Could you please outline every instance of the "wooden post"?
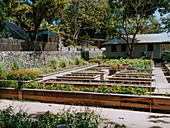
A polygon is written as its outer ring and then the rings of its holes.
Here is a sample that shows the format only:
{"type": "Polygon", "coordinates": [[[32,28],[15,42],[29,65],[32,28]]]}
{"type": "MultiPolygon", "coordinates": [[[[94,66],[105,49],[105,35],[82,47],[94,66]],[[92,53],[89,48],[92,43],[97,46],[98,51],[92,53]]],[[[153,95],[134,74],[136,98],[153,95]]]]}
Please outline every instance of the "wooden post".
{"type": "Polygon", "coordinates": [[[18,100],[22,100],[22,90],[20,89],[18,89],[18,100]]]}

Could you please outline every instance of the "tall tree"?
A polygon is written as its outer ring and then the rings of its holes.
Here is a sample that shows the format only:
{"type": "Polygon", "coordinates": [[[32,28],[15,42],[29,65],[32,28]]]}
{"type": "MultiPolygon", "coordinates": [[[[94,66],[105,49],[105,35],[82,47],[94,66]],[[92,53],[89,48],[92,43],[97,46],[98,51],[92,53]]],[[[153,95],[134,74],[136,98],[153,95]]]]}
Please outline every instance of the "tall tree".
{"type": "MultiPolygon", "coordinates": [[[[62,30],[63,31],[69,36],[67,37],[66,37],[70,42],[73,45],[77,45],[78,38],[79,39],[86,39],[97,36],[97,35],[103,38],[104,36],[108,36],[103,32],[107,32],[103,30],[108,30],[108,32],[110,27],[112,27],[110,20],[112,17],[109,9],[110,9],[107,3],[107,0],[74,0],[69,2],[67,7],[65,9],[61,15],[61,19],[58,23],[58,24],[62,30]],[[105,35],[103,36],[101,33],[104,33],[105,35]],[[107,29],[106,27],[107,25],[107,29]]],[[[111,30],[113,30],[114,29],[110,29],[111,30]]]]}
{"type": "Polygon", "coordinates": [[[3,21],[5,20],[6,16],[6,15],[5,11],[8,6],[10,6],[10,2],[12,2],[12,0],[0,0],[0,33],[1,35],[4,31],[6,27],[6,25],[3,21]]]}
{"type": "Polygon", "coordinates": [[[146,24],[147,24],[155,10],[159,8],[168,8],[169,2],[169,0],[128,0],[109,0],[109,3],[112,9],[113,15],[115,18],[115,24],[114,24],[117,29],[117,36],[118,36],[124,39],[126,42],[130,52],[130,56],[128,57],[133,58],[134,56],[134,52],[136,35],[145,29],[146,24]],[[129,36],[132,35],[131,37],[129,36]]]}
{"type": "Polygon", "coordinates": [[[164,25],[163,28],[166,32],[170,32],[170,14],[168,15],[167,16],[162,18],[162,24],[164,25]]]}
{"type": "Polygon", "coordinates": [[[38,30],[40,26],[44,19],[47,19],[55,16],[56,14],[57,13],[64,8],[66,3],[69,0],[26,0],[18,1],[20,0],[15,0],[16,2],[16,3],[15,7],[11,13],[13,17],[14,16],[16,18],[20,25],[28,30],[30,30],[33,25],[34,31],[34,36],[33,40],[35,40],[36,42],[38,35],[38,30]]]}
{"type": "Polygon", "coordinates": [[[154,19],[150,19],[152,20],[147,24],[146,23],[144,28],[146,29],[140,30],[142,31],[138,33],[143,34],[147,34],[160,33],[165,31],[162,29],[162,24],[157,20],[153,18],[154,19]]]}

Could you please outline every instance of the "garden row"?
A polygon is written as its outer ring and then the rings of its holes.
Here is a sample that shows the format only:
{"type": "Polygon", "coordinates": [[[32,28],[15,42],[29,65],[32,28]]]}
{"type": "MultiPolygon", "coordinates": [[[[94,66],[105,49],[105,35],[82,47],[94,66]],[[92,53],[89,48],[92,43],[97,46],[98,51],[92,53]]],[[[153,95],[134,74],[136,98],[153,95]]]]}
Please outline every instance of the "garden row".
{"type": "Polygon", "coordinates": [[[9,88],[6,89],[2,88],[0,90],[1,97],[6,98],[12,98],[21,100],[22,99],[29,100],[33,100],[45,102],[61,103],[66,104],[71,104],[86,105],[90,105],[106,107],[123,108],[129,108],[135,110],[140,110],[140,109],[148,111],[151,110],[156,112],[160,111],[165,112],[170,112],[170,97],[158,96],[141,96],[137,95],[119,94],[100,93],[94,92],[89,92],[69,91],[52,90],[32,89],[23,89],[21,90],[9,88]]]}
{"type": "MultiPolygon", "coordinates": [[[[153,92],[155,88],[154,79],[154,68],[145,68],[152,65],[153,67],[153,62],[150,63],[150,60],[141,60],[133,62],[132,60],[120,60],[121,63],[114,65],[108,65],[104,64],[96,65],[88,65],[56,72],[51,73],[47,74],[39,75],[38,79],[34,80],[37,82],[30,82],[28,81],[23,85],[24,89],[18,90],[19,89],[1,88],[1,97],[6,98],[26,99],[33,100],[39,100],[45,102],[50,102],[70,104],[74,104],[91,105],[109,107],[124,108],[145,109],[150,110],[148,109],[161,110],[165,110],[169,111],[168,105],[165,100],[169,99],[168,97],[154,98],[156,97],[147,96],[148,92],[153,92]],[[146,65],[144,69],[141,69],[141,66],[129,70],[127,66],[140,64],[146,65]],[[161,100],[160,105],[162,107],[158,107],[158,99],[161,100]],[[144,96],[138,96],[140,95],[146,95],[144,96]]],[[[0,82],[1,87],[12,87],[17,88],[17,82],[8,81],[8,83],[0,82]]],[[[119,60],[103,60],[103,63],[108,63],[108,61],[114,62],[119,60]]]]}

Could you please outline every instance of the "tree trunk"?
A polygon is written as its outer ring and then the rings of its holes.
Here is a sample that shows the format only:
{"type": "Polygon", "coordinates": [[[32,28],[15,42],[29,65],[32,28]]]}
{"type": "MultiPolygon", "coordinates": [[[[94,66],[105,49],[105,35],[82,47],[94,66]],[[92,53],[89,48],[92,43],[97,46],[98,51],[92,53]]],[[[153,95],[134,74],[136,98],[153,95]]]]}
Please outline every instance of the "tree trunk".
{"type": "Polygon", "coordinates": [[[134,46],[133,48],[131,44],[130,54],[129,58],[130,56],[130,59],[132,59],[134,58],[134,46]]]}
{"type": "Polygon", "coordinates": [[[38,28],[40,27],[35,26],[34,29],[35,27],[34,32],[34,41],[36,42],[38,38],[38,28]]]}

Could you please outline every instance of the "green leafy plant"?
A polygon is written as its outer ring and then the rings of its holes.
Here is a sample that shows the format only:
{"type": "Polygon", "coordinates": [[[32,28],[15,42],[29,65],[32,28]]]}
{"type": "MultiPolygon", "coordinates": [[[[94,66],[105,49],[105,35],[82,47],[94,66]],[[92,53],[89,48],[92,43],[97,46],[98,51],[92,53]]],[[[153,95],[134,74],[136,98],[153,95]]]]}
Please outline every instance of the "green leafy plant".
{"type": "Polygon", "coordinates": [[[7,75],[7,79],[10,80],[33,80],[37,78],[38,74],[38,73],[32,70],[16,70],[12,71],[9,71],[7,75]]]}
{"type": "Polygon", "coordinates": [[[75,55],[74,60],[75,65],[80,65],[83,60],[80,56],[76,56],[75,55]]]}
{"type": "Polygon", "coordinates": [[[11,67],[12,70],[20,70],[21,68],[19,60],[16,58],[14,59],[13,60],[11,67]]]}
{"type": "Polygon", "coordinates": [[[18,82],[13,80],[8,80],[10,81],[0,81],[0,87],[6,87],[17,88],[18,86],[18,82]]]}
{"type": "Polygon", "coordinates": [[[34,127],[42,128],[47,127],[51,128],[55,127],[59,124],[64,124],[70,128],[98,128],[98,127],[101,123],[103,120],[101,116],[97,113],[94,111],[87,109],[78,111],[76,110],[72,110],[72,112],[71,109],[66,110],[64,109],[55,115],[53,115],[48,112],[43,115],[39,118],[39,120],[34,123],[34,127]]]}
{"type": "Polygon", "coordinates": [[[6,65],[2,62],[0,62],[0,79],[6,79],[7,77],[7,73],[8,71],[6,65]]]}
{"type": "Polygon", "coordinates": [[[59,63],[60,63],[58,59],[54,57],[50,59],[50,64],[53,69],[57,69],[59,67],[59,63]]]}
{"type": "Polygon", "coordinates": [[[29,83],[24,83],[24,88],[35,89],[43,89],[44,87],[45,86],[37,82],[27,82],[29,83]]]}
{"type": "Polygon", "coordinates": [[[55,128],[56,126],[60,124],[64,124],[70,128],[98,128],[101,123],[103,122],[103,118],[101,117],[100,113],[95,112],[94,110],[90,110],[86,108],[83,110],[71,110],[71,108],[66,110],[64,109],[63,109],[55,115],[53,115],[48,112],[42,115],[35,121],[25,112],[21,109],[17,112],[14,112],[14,108],[10,106],[11,107],[5,108],[7,109],[0,110],[0,127],[3,128],[55,128]]]}
{"type": "Polygon", "coordinates": [[[0,127],[3,128],[31,128],[33,120],[32,122],[32,120],[29,115],[25,112],[21,110],[18,110],[20,111],[16,113],[14,112],[12,107],[11,106],[6,109],[0,110],[0,127]]]}
{"type": "Polygon", "coordinates": [[[69,65],[69,59],[68,61],[67,57],[62,57],[58,60],[60,60],[60,67],[64,68],[62,67],[68,67],[69,65]]]}

